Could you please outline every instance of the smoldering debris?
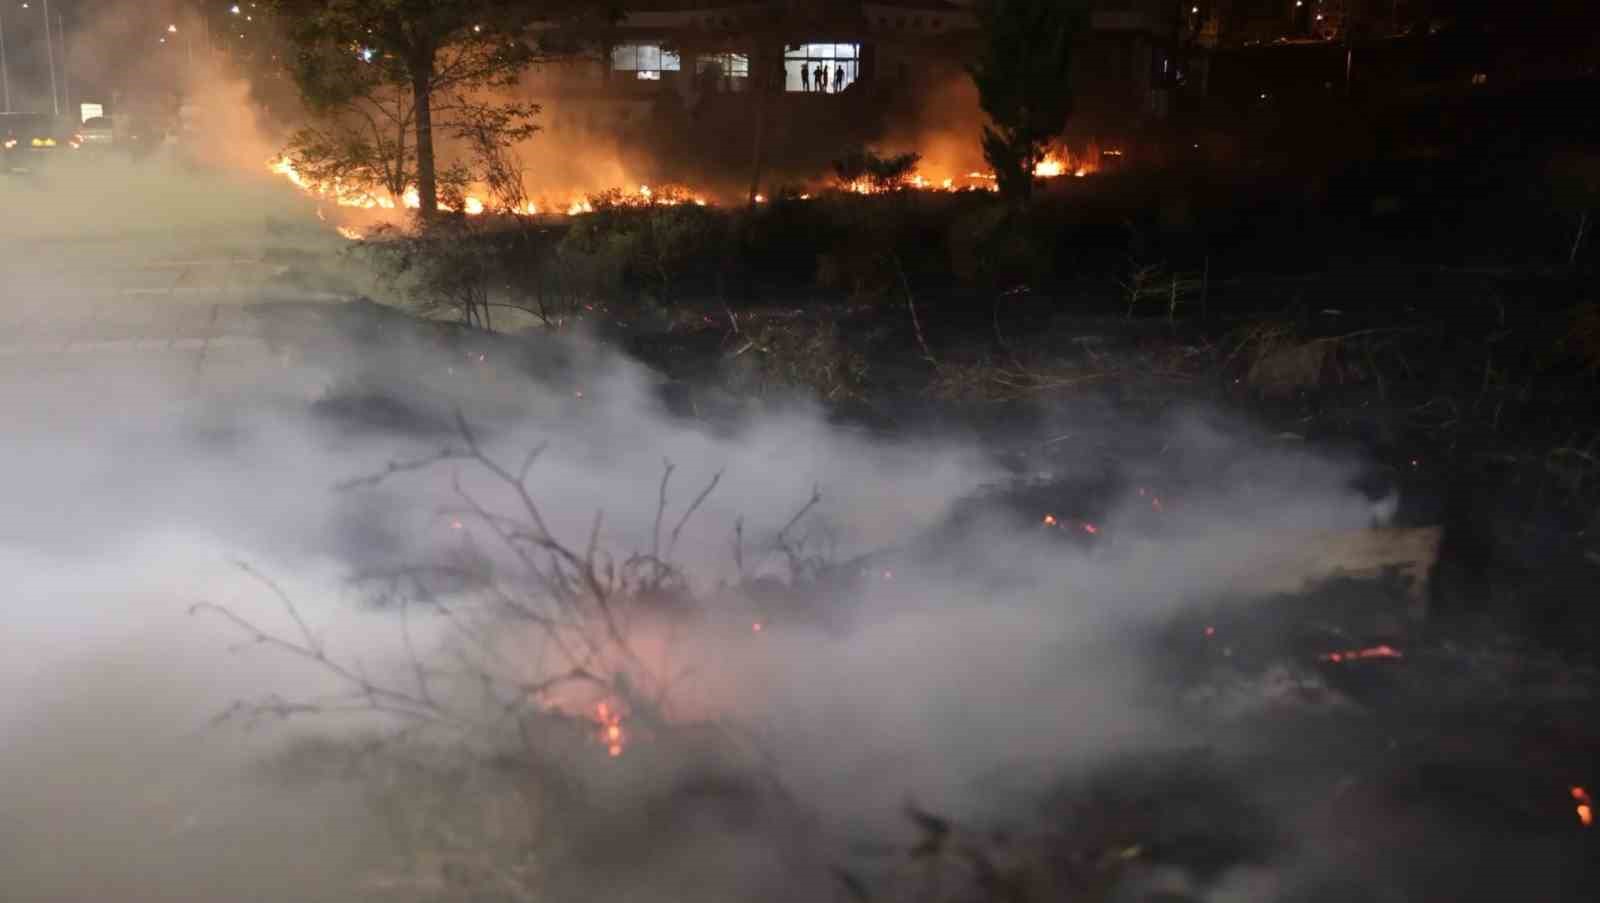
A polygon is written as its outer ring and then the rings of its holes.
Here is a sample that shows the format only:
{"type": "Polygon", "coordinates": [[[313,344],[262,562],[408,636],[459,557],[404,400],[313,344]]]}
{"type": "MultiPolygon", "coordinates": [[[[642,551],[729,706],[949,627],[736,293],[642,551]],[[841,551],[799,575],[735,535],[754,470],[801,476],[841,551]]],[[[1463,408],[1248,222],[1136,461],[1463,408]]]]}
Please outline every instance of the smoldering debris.
{"type": "MultiPolygon", "coordinates": [[[[1280,443],[1213,416],[1081,428],[1082,447],[1134,438],[1150,450],[1104,472],[1078,469],[1088,454],[1052,462],[1049,485],[1001,486],[1004,470],[975,439],[874,439],[828,426],[820,411],[798,405],[743,418],[714,433],[659,408],[656,375],[590,341],[525,342],[428,326],[368,304],[277,306],[199,354],[151,333],[122,352],[75,353],[52,341],[7,358],[0,408],[13,428],[0,459],[12,479],[0,540],[11,651],[0,663],[8,694],[0,711],[0,859],[10,893],[29,899],[280,895],[292,899],[573,896],[650,892],[655,898],[807,898],[838,891],[885,899],[997,894],[1011,886],[1113,899],[1152,893],[1268,899],[1334,874],[1345,854],[1323,854],[1352,818],[1384,808],[1386,789],[1428,763],[1428,686],[1461,662],[1421,637],[1390,657],[1331,663],[1321,655],[1373,647],[1325,596],[1310,610],[1271,598],[1265,616],[1240,600],[1238,573],[1321,530],[1364,530],[1373,514],[1355,462],[1280,443]],[[1349,679],[1379,673],[1408,690],[1401,710],[1349,679]]],[[[50,282],[4,258],[12,294],[72,298],[74,306],[28,305],[27,317],[100,318],[100,288],[128,271],[70,248],[50,282]]],[[[1354,857],[1366,891],[1431,879],[1354,857]]],[[[1596,785],[1574,758],[1552,757],[1533,784],[1596,785]]],[[[229,244],[272,247],[253,216],[227,221],[229,244]]],[[[1356,602],[1384,601],[1370,583],[1342,588],[1356,602]]],[[[135,261],[152,249],[132,239],[117,257],[135,261]]],[[[1568,797],[1560,797],[1560,829],[1574,831],[1568,797]]]]}

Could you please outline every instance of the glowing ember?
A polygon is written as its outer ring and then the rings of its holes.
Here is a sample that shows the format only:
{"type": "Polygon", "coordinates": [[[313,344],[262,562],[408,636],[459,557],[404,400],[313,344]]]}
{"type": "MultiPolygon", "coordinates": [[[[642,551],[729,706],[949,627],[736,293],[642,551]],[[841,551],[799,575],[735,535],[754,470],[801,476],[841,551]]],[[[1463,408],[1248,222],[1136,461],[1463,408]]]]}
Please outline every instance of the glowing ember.
{"type": "Polygon", "coordinates": [[[596,704],[595,714],[599,729],[596,736],[606,748],[608,756],[615,758],[620,756],[624,750],[625,734],[622,724],[622,716],[604,701],[596,704]]]}
{"type": "Polygon", "coordinates": [[[1586,828],[1593,825],[1593,805],[1592,798],[1584,787],[1575,785],[1570,788],[1571,797],[1576,802],[1575,811],[1581,825],[1586,828]]]}
{"type": "Polygon", "coordinates": [[[1047,513],[1044,517],[1042,522],[1044,526],[1053,527],[1058,525],[1058,519],[1052,514],[1047,513]]]}
{"type": "Polygon", "coordinates": [[[1403,658],[1403,654],[1398,650],[1386,644],[1359,649],[1328,653],[1320,656],[1320,660],[1335,663],[1367,659],[1398,659],[1403,658]]]}
{"type": "Polygon", "coordinates": [[[363,240],[364,236],[361,231],[353,227],[347,226],[337,226],[336,230],[338,234],[347,239],[353,241],[358,241],[363,240]]]}

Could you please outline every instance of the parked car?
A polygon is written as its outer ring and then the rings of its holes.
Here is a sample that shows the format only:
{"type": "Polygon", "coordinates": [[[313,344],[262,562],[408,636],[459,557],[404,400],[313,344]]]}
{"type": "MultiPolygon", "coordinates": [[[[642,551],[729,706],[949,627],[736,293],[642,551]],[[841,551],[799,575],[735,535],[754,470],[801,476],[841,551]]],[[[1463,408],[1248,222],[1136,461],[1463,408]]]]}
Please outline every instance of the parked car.
{"type": "Polygon", "coordinates": [[[0,115],[0,170],[27,170],[45,157],[77,149],[80,144],[78,136],[55,117],[45,114],[9,113],[0,115]]]}

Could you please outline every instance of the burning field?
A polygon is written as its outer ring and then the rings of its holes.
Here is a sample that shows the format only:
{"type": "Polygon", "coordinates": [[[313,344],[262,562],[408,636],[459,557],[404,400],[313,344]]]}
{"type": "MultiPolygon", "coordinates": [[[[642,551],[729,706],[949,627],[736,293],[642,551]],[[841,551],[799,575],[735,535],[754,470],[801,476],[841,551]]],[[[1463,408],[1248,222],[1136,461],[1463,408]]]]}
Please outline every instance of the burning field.
{"type": "MultiPolygon", "coordinates": [[[[337,268],[357,265],[329,229],[355,239],[419,202],[306,179],[282,156],[263,166],[255,151],[233,170],[166,161],[3,186],[7,203],[36,214],[9,220],[0,265],[11,302],[1,406],[13,517],[0,526],[8,654],[1,657],[0,896],[31,901],[102,899],[480,900],[1583,900],[1595,897],[1596,673],[1528,643],[1435,617],[1450,537],[1398,476],[1374,494],[1368,455],[1319,447],[1199,403],[1069,406],[979,429],[847,427],[815,394],[713,406],[721,385],[685,385],[608,340],[603,298],[574,298],[584,314],[524,336],[420,318],[358,296],[337,268]]],[[[484,192],[459,199],[464,216],[575,217],[607,204],[680,209],[741,203],[706,190],[646,184],[599,194],[559,189],[501,212],[484,192]]],[[[780,344],[757,317],[719,297],[719,306],[635,328],[679,338],[685,322],[716,322],[714,382],[780,344]]],[[[832,178],[796,193],[992,192],[994,175],[919,163],[886,180],[832,178]]],[[[1043,159],[1039,178],[1090,177],[1109,151],[1043,159]]],[[[829,367],[828,344],[806,340],[793,358],[829,367]]],[[[657,268],[651,303],[670,308],[672,282],[657,268]]]]}
{"type": "MultiPolygon", "coordinates": [[[[597,193],[570,190],[541,193],[540,197],[507,205],[488,200],[482,188],[464,195],[458,203],[440,201],[439,210],[479,217],[487,212],[520,217],[569,217],[595,212],[596,203],[634,207],[728,204],[733,200],[684,186],[639,184],[636,188],[616,188],[597,193]]],[[[268,172],[280,176],[309,197],[332,206],[337,219],[352,220],[338,223],[335,228],[343,237],[358,241],[374,223],[399,223],[394,214],[418,209],[421,203],[414,185],[395,197],[386,191],[346,186],[336,181],[320,182],[303,176],[291,158],[278,155],[266,162],[268,172]]],[[[919,166],[888,178],[842,177],[802,187],[795,196],[805,201],[828,189],[866,195],[903,191],[940,192],[997,192],[996,176],[991,172],[974,171],[948,175],[937,166],[919,166]]],[[[1076,162],[1065,149],[1052,152],[1035,164],[1035,178],[1046,181],[1065,176],[1085,177],[1099,169],[1094,161],[1101,153],[1120,156],[1120,151],[1100,151],[1097,147],[1076,162]]],[[[767,195],[755,195],[756,203],[767,202],[767,195]]]]}
{"type": "MultiPolygon", "coordinates": [[[[1397,518],[1390,492],[1363,489],[1370,460],[1293,441],[1208,409],[1179,407],[1154,420],[1087,406],[1046,434],[869,434],[836,425],[814,403],[770,404],[713,422],[696,400],[667,410],[665,377],[591,335],[507,336],[423,321],[371,302],[282,301],[223,316],[228,292],[158,295],[238,331],[187,344],[157,336],[113,266],[222,253],[332,264],[333,250],[288,245],[293,235],[222,178],[205,185],[207,240],[182,257],[112,220],[92,249],[37,244],[0,262],[30,316],[5,358],[12,502],[29,513],[0,534],[12,647],[0,674],[16,691],[0,707],[0,866],[8,895],[30,900],[235,898],[270,893],[285,899],[580,899],[644,893],[654,899],[1585,899],[1593,887],[1594,673],[1496,633],[1441,629],[1427,606],[1443,557],[1436,520],[1397,518]],[[125,321],[123,343],[84,341],[125,321]]],[[[328,238],[303,197],[274,212],[328,238]]],[[[169,193],[184,182],[161,171],[138,183],[169,193]]]]}

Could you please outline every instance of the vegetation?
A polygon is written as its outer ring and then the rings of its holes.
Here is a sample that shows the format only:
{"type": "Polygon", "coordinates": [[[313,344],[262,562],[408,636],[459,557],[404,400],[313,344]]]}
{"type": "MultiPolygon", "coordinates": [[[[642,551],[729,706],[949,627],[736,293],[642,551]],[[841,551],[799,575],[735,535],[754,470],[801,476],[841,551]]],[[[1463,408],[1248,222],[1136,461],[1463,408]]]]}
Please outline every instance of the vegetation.
{"type": "Polygon", "coordinates": [[[537,105],[484,99],[488,92],[511,85],[534,62],[571,50],[549,39],[531,39],[529,27],[536,19],[562,20],[595,15],[595,5],[564,0],[274,0],[273,6],[295,52],[290,68],[308,108],[319,117],[317,124],[299,131],[290,142],[289,156],[307,177],[348,190],[382,189],[398,200],[413,183],[422,217],[433,219],[441,201],[459,206],[461,188],[469,181],[486,181],[506,204],[520,199],[520,179],[509,178],[516,168],[507,158],[508,148],[534,133],[537,105]],[[436,140],[441,133],[465,143],[469,157],[441,159],[436,140]]]}
{"type": "Polygon", "coordinates": [[[996,175],[1001,193],[1012,203],[1023,204],[1032,197],[1034,169],[1051,141],[1065,129],[1072,106],[1070,83],[1071,48],[1086,6],[1078,0],[985,0],[976,8],[984,36],[979,56],[969,71],[979,93],[981,107],[991,121],[983,130],[982,143],[985,156],[996,175]]]}
{"type": "Polygon", "coordinates": [[[907,153],[885,157],[867,149],[857,149],[834,161],[833,166],[836,177],[841,187],[847,190],[864,189],[879,192],[901,189],[907,187],[907,181],[914,172],[921,159],[920,153],[907,153]]]}

